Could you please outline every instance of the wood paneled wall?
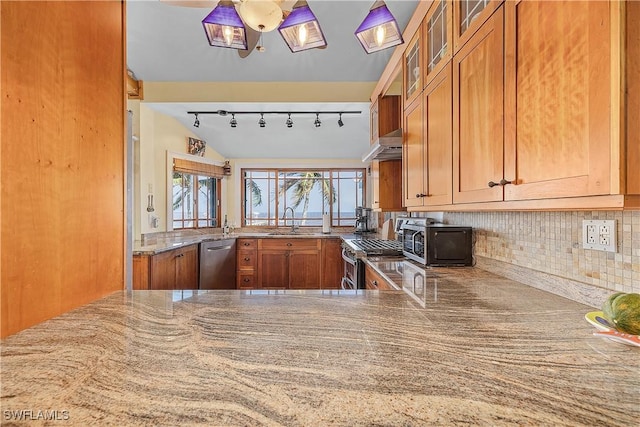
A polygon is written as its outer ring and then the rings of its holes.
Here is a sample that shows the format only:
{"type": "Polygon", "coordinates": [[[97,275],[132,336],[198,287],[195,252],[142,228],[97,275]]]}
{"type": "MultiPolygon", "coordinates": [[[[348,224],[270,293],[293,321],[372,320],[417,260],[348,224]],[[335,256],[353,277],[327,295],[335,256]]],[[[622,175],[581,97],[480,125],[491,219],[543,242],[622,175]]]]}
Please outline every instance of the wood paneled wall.
{"type": "Polygon", "coordinates": [[[124,288],[124,167],[125,103],[124,4],[118,1],[62,2],[1,1],[0,5],[1,21],[1,184],[1,337],[6,336],[111,293],[124,288]]]}

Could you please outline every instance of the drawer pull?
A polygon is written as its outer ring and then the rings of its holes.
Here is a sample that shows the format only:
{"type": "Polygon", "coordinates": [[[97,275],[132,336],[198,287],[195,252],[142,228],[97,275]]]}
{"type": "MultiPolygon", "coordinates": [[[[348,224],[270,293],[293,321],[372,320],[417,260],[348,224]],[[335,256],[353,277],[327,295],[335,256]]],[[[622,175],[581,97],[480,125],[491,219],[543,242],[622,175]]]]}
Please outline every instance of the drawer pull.
{"type": "Polygon", "coordinates": [[[250,279],[248,278],[245,278],[244,277],[243,282],[247,283],[250,282],[250,279]]]}
{"type": "Polygon", "coordinates": [[[178,258],[183,257],[184,256],[183,252],[182,254],[179,254],[174,257],[178,258]]]}
{"type": "Polygon", "coordinates": [[[249,246],[252,245],[248,242],[244,242],[243,245],[245,246],[249,246]]]}
{"type": "Polygon", "coordinates": [[[251,260],[249,257],[245,257],[244,260],[244,261],[248,261],[247,262],[251,260]]]}
{"type": "Polygon", "coordinates": [[[286,245],[290,247],[291,245],[292,247],[292,243],[288,242],[286,245]]]}
{"type": "Polygon", "coordinates": [[[377,287],[378,285],[378,283],[375,279],[372,283],[373,285],[377,287]]]}

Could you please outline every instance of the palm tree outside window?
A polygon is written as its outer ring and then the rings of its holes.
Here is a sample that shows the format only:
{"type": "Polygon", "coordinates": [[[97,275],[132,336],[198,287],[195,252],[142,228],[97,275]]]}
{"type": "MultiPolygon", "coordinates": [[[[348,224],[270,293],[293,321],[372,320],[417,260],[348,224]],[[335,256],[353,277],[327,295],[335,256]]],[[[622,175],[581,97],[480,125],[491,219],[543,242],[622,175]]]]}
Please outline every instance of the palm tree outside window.
{"type": "Polygon", "coordinates": [[[276,169],[242,169],[243,187],[243,210],[242,225],[249,226],[281,227],[291,225],[290,219],[282,220],[282,214],[289,206],[295,211],[296,225],[321,227],[323,213],[330,214],[332,226],[355,226],[355,207],[365,205],[365,169],[280,170],[276,169]]]}

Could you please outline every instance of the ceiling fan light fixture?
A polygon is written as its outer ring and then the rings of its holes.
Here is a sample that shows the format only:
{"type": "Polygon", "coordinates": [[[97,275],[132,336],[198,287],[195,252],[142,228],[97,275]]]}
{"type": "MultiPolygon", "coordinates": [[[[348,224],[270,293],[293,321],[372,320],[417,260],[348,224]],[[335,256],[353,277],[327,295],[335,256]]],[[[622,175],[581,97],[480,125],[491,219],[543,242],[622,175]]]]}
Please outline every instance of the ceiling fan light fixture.
{"type": "Polygon", "coordinates": [[[231,128],[236,128],[237,126],[237,120],[235,118],[235,114],[232,114],[232,119],[230,120],[230,124],[231,128]]]}
{"type": "Polygon", "coordinates": [[[266,122],[264,118],[264,114],[262,113],[261,112],[261,117],[258,122],[260,128],[262,128],[266,127],[266,122]]]}
{"type": "Polygon", "coordinates": [[[342,113],[339,114],[338,125],[339,127],[343,127],[344,125],[344,123],[342,119],[342,113]]]}
{"type": "Polygon", "coordinates": [[[293,120],[291,118],[291,114],[289,113],[287,118],[286,123],[287,128],[292,128],[293,126],[293,120]]]}
{"type": "Polygon", "coordinates": [[[290,49],[294,53],[315,48],[326,47],[327,43],[319,23],[316,17],[313,13],[305,0],[298,0],[293,8],[291,12],[278,28],[278,30],[290,49]]]}
{"type": "Polygon", "coordinates": [[[276,1],[262,0],[244,0],[239,6],[238,11],[244,22],[255,31],[269,32],[277,28],[282,21],[283,16],[283,12],[279,5],[276,1]]]}
{"type": "Polygon", "coordinates": [[[244,25],[231,1],[222,1],[201,21],[210,46],[246,50],[247,48],[246,31],[244,25]]]}
{"type": "Polygon", "coordinates": [[[316,118],[314,122],[315,127],[317,128],[321,126],[321,122],[319,118],[319,113],[316,113],[316,118]]]}
{"type": "Polygon", "coordinates": [[[379,0],[374,3],[366,17],[355,32],[356,36],[365,50],[369,54],[404,43],[401,33],[396,20],[388,9],[384,1],[379,0]]]}

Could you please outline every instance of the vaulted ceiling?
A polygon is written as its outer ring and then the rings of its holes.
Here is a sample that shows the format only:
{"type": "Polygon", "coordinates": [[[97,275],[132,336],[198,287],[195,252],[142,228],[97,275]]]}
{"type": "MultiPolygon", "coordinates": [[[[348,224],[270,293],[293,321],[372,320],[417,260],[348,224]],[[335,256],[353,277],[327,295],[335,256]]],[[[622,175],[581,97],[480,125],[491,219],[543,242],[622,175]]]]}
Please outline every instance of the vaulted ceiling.
{"type": "MultiPolygon", "coordinates": [[[[190,2],[197,7],[175,6],[179,1],[133,0],[127,2],[127,35],[128,67],[145,85],[145,102],[149,107],[175,118],[224,156],[230,158],[360,158],[369,144],[369,104],[367,99],[388,61],[393,48],[368,55],[353,34],[366,15],[374,1],[307,0],[320,23],[328,44],[326,49],[314,49],[292,54],[277,30],[263,34],[264,52],[253,51],[247,58],[240,58],[237,50],[209,47],[201,21],[216,5],[215,1],[190,2]],[[337,126],[338,115],[321,115],[322,127],[314,127],[315,116],[293,116],[294,128],[285,127],[286,116],[266,116],[267,126],[260,129],[257,124],[259,116],[237,116],[238,128],[229,127],[229,116],[200,116],[200,127],[193,128],[194,117],[186,111],[214,111],[218,110],[271,111],[324,111],[361,110],[363,114],[343,116],[344,127],[337,126]]],[[[403,31],[417,5],[417,0],[387,0],[386,4],[403,31]]],[[[287,1],[282,6],[286,9],[293,2],[287,1]]]]}

